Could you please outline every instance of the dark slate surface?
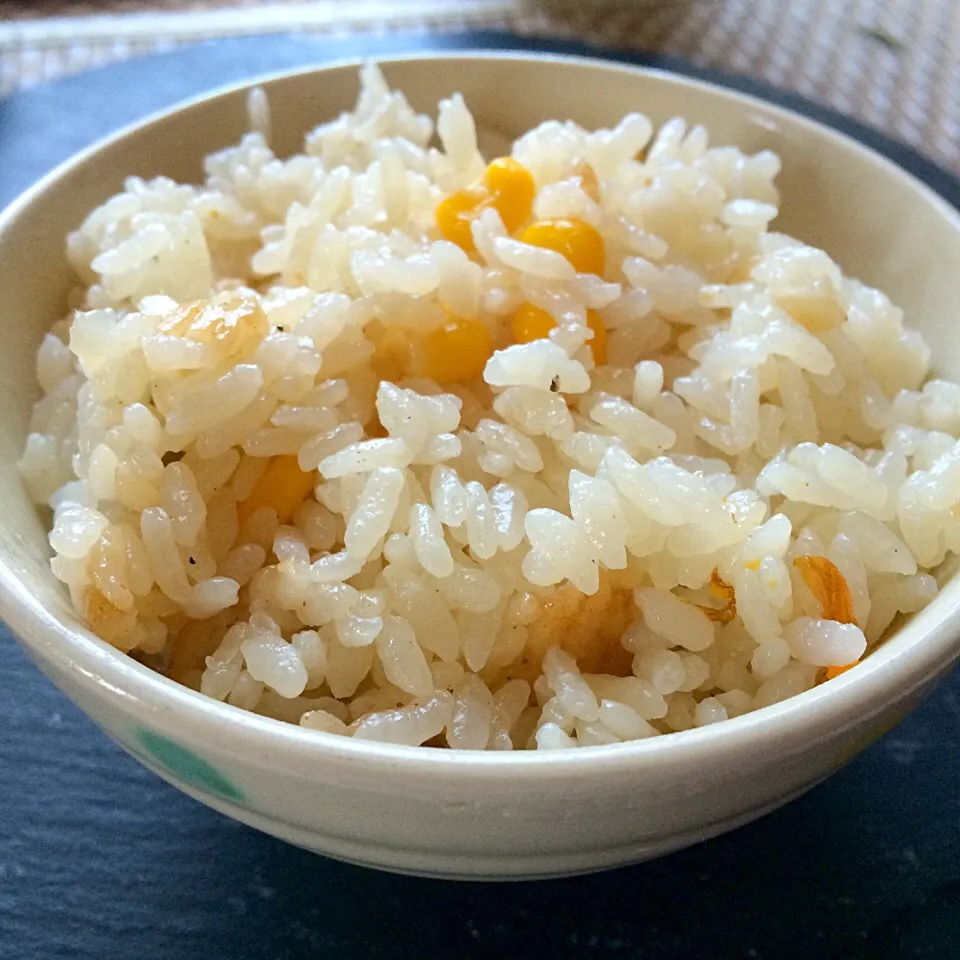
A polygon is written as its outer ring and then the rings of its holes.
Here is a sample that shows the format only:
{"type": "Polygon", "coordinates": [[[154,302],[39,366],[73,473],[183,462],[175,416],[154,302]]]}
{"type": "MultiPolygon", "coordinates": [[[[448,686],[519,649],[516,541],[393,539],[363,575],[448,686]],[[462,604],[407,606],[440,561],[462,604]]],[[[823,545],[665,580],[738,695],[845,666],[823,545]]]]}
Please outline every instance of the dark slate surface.
{"type": "MultiPolygon", "coordinates": [[[[727,836],[655,862],[593,877],[525,884],[458,884],[389,876],[315,857],[221,817],[159,781],[100,734],[26,659],[5,630],[0,632],[0,960],[154,958],[161,960],[284,960],[288,958],[558,958],[749,959],[960,957],[960,672],[954,672],[913,716],[824,785],[787,808],[727,836]]],[[[0,206],[60,160],[109,130],[198,91],[257,72],[350,55],[458,45],[461,37],[414,38],[326,44],[291,38],[230,41],[112,67],[24,93],[0,104],[0,206]]],[[[834,115],[768,90],[768,95],[839,125],[889,153],[960,205],[960,185],[905,149],[834,115]]],[[[491,47],[519,44],[508,38],[476,34],[466,42],[491,47]]],[[[749,80],[732,83],[757,92],[749,80]]]]}

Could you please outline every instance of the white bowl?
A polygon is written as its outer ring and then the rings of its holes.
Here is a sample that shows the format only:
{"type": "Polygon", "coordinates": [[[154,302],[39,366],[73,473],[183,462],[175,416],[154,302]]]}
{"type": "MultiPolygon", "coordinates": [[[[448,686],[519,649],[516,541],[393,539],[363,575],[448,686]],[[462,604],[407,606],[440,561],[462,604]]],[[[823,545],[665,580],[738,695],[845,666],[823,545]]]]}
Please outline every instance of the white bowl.
{"type": "MultiPolygon", "coordinates": [[[[63,239],[91,208],[119,189],[126,174],[197,179],[203,155],[234,142],[246,126],[245,97],[250,82],[203,97],[110,137],[53,172],[0,216],[0,287],[4,294],[4,349],[0,354],[0,493],[6,514],[0,546],[0,612],[39,667],[105,731],[156,773],[219,811],[299,845],[342,859],[398,871],[463,878],[538,877],[590,871],[648,859],[730,829],[781,805],[823,779],[901,719],[960,655],[960,580],[951,578],[934,602],[895,633],[857,669],[793,699],[721,724],[640,742],[555,753],[477,753],[387,746],[310,732],[213,701],[152,672],[93,636],[78,620],[49,568],[45,526],[22,491],[16,469],[36,393],[34,353],[44,333],[63,312],[70,279],[63,239]]],[[[960,339],[953,336],[960,271],[960,217],[954,209],[902,170],[841,134],[756,99],[668,74],[579,59],[524,54],[458,54],[387,60],[383,71],[421,110],[432,111],[438,99],[461,90],[482,126],[511,137],[550,117],[570,118],[588,126],[610,125],[628,110],[641,110],[660,122],[678,113],[709,126],[715,142],[737,143],[747,151],[770,147],[783,157],[781,228],[828,250],[848,272],[882,288],[901,304],[932,345],[938,373],[960,380],[960,339]]],[[[355,63],[259,79],[271,97],[276,145],[292,152],[310,127],[352,105],[357,83],[355,63]]]]}

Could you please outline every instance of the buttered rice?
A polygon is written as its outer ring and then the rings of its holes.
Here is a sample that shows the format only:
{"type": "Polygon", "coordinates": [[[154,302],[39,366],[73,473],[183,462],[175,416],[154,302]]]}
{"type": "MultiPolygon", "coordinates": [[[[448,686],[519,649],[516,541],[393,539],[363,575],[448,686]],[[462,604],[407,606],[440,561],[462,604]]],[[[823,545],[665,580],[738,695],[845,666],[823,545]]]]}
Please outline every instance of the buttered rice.
{"type": "Polygon", "coordinates": [[[778,156],[709,145],[706,131],[675,118],[655,132],[647,117],[631,112],[612,130],[587,131],[569,122],[547,122],[523,135],[501,158],[481,158],[474,121],[459,95],[440,103],[435,126],[367,65],[356,109],[310,132],[303,153],[281,160],[269,148],[269,111],[262,90],[251,95],[251,131],[234,147],[208,157],[202,186],[133,178],[68,237],[68,254],[80,280],[69,317],[54,326],[37,353],[41,390],[20,468],[32,499],[51,508],[52,569],[93,631],[120,650],[212,698],[316,731],[394,743],[477,749],[566,748],[640,739],[721,721],[789,698],[856,666],[900,614],[918,611],[938,592],[933,571],[960,546],[960,386],[928,377],[930,350],[885,295],[845,276],[827,254],[769,229],[778,212],[778,156]]]}

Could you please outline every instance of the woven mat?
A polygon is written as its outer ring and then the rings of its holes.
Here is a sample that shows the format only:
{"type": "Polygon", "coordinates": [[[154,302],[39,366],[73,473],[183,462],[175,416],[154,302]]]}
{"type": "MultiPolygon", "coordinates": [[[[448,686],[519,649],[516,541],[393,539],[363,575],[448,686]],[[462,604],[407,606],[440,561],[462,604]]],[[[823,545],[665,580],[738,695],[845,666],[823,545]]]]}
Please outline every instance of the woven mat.
{"type": "Polygon", "coordinates": [[[44,81],[120,59],[216,37],[288,32],[323,34],[489,28],[542,37],[575,38],[612,47],[676,55],[700,66],[748,75],[813,99],[862,120],[908,143],[948,168],[960,173],[960,0],[427,0],[296,0],[271,5],[245,0],[100,0],[0,0],[0,95],[44,81]]]}

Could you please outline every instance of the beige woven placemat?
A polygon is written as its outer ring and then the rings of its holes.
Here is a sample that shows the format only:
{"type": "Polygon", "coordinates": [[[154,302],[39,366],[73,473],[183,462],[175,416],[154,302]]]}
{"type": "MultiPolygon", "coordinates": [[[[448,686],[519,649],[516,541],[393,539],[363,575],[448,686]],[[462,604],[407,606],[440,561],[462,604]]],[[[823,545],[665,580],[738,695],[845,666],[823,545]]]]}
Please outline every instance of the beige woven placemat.
{"type": "Polygon", "coordinates": [[[945,166],[960,173],[960,0],[538,0],[297,0],[269,5],[248,0],[103,0],[96,2],[61,0],[0,0],[0,94],[115,60],[215,37],[287,32],[318,34],[478,28],[504,29],[526,35],[579,39],[620,48],[671,54],[701,66],[745,74],[801,94],[853,116],[907,142],[945,166]]]}

